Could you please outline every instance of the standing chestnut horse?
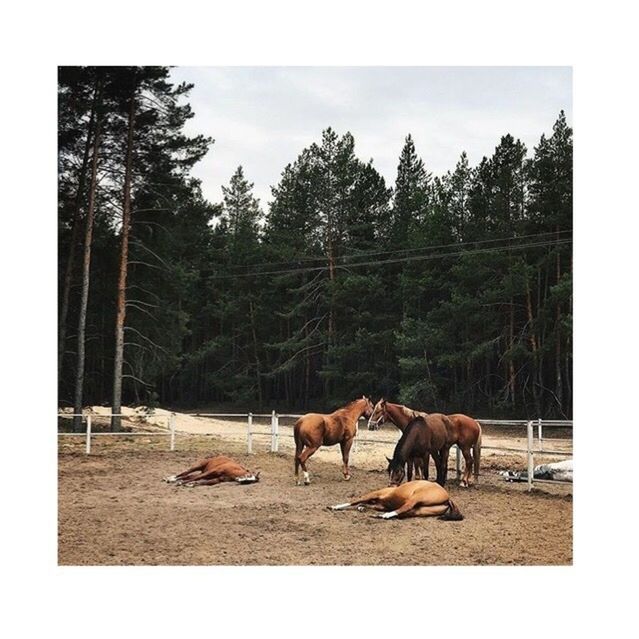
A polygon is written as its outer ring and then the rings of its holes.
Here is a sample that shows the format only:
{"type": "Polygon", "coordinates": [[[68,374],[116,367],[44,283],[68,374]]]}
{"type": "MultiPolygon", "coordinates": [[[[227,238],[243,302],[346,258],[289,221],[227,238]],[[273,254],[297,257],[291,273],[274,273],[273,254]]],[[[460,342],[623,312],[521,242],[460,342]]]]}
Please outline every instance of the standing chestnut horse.
{"type": "Polygon", "coordinates": [[[316,452],[321,445],[331,446],[339,443],[341,448],[343,463],[343,474],[345,480],[350,480],[350,475],[348,465],[350,449],[357,432],[357,426],[358,420],[362,415],[369,418],[373,410],[373,405],[367,397],[363,396],[330,414],[309,413],[298,419],[294,427],[294,437],[296,446],[295,461],[295,476],[297,485],[300,485],[299,476],[299,468],[301,464],[304,475],[304,485],[310,484],[310,478],[306,464],[309,457],[316,452]]]}
{"type": "MultiPolygon", "coordinates": [[[[452,414],[447,416],[446,426],[448,430],[448,447],[456,445],[460,448],[465,460],[465,465],[460,484],[465,487],[471,486],[471,474],[472,470],[476,481],[479,474],[482,433],[480,424],[474,419],[464,414],[452,414]],[[474,451],[471,457],[471,447],[474,451]]],[[[405,406],[388,402],[383,398],[378,401],[368,422],[368,430],[377,430],[381,422],[392,421],[402,432],[413,418],[420,416],[427,416],[427,413],[416,411],[405,406]]],[[[424,478],[428,479],[428,468],[427,463],[424,469],[424,478]]]]}

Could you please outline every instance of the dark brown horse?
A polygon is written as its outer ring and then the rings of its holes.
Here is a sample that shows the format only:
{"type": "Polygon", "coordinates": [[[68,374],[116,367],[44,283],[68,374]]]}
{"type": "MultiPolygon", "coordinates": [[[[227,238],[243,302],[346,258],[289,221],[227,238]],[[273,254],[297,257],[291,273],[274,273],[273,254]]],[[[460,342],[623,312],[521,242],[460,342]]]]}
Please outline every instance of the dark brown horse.
{"type": "MultiPolygon", "coordinates": [[[[413,420],[419,417],[423,418],[427,425],[441,435],[444,427],[448,433],[449,425],[446,416],[436,413],[429,414],[411,409],[403,405],[391,403],[382,398],[378,401],[368,422],[368,430],[377,430],[380,423],[390,421],[403,433],[408,424],[413,420]]],[[[430,454],[426,454],[421,458],[413,460],[416,475],[421,472],[421,477],[428,480],[429,472],[429,462],[430,454]]],[[[447,467],[450,444],[444,444],[437,450],[441,451],[447,466],[441,471],[444,475],[443,480],[445,481],[447,474],[447,467]]],[[[412,475],[412,463],[408,461],[408,475],[412,475]]],[[[437,461],[433,455],[437,467],[437,461]]],[[[440,474],[438,469],[438,479],[440,474]]]]}
{"type": "Polygon", "coordinates": [[[361,416],[370,417],[373,410],[373,405],[368,397],[364,396],[329,414],[309,413],[298,419],[294,427],[294,436],[296,448],[295,459],[295,476],[297,485],[300,485],[299,476],[299,468],[301,464],[304,475],[304,485],[310,484],[310,478],[306,464],[308,458],[318,450],[320,446],[340,444],[342,454],[344,480],[350,480],[350,474],[348,464],[350,450],[358,428],[358,420],[361,416]]]}
{"type": "MultiPolygon", "coordinates": [[[[448,419],[446,423],[448,431],[448,446],[457,445],[464,456],[465,465],[460,484],[466,487],[472,485],[471,474],[474,470],[475,481],[478,477],[480,465],[482,432],[480,424],[474,419],[466,415],[460,414],[447,415],[448,419]]],[[[381,422],[392,421],[402,432],[411,419],[417,416],[427,416],[427,413],[417,411],[405,406],[388,402],[384,399],[380,399],[375,406],[373,413],[368,423],[369,430],[376,430],[381,422]]],[[[424,478],[428,479],[428,466],[424,470],[424,478]]]]}
{"type": "Polygon", "coordinates": [[[447,491],[439,485],[428,481],[411,481],[396,487],[383,488],[369,493],[351,502],[328,507],[334,511],[343,510],[356,507],[358,511],[363,511],[368,508],[385,512],[373,516],[384,519],[415,517],[437,516],[441,519],[458,521],[463,519],[463,515],[451,499],[447,491]]]}
{"type": "Polygon", "coordinates": [[[407,474],[408,481],[412,481],[412,470],[413,464],[417,467],[421,466],[424,473],[426,473],[430,456],[434,459],[437,471],[437,483],[444,487],[445,482],[449,448],[447,444],[448,432],[446,424],[447,418],[442,415],[433,414],[425,418],[420,416],[410,421],[403,431],[394,451],[393,458],[388,460],[389,485],[400,485],[407,474]]]}

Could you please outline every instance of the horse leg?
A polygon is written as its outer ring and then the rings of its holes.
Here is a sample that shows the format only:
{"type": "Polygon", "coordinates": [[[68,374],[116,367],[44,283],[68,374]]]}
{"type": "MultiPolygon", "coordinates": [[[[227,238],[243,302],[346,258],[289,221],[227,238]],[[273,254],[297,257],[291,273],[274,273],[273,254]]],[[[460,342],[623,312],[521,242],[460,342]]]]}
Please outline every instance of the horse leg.
{"type": "Polygon", "coordinates": [[[354,439],[348,439],[340,442],[340,446],[342,454],[343,464],[343,471],[344,479],[348,481],[351,478],[348,465],[349,459],[350,450],[354,439]]]}
{"type": "Polygon", "coordinates": [[[212,470],[201,474],[193,478],[189,479],[185,479],[181,480],[179,485],[183,485],[187,487],[193,487],[201,484],[202,480],[208,480],[215,477],[219,472],[216,470],[212,470]]]}
{"type": "Polygon", "coordinates": [[[429,476],[430,453],[428,452],[427,451],[423,458],[422,466],[423,470],[422,477],[424,480],[428,480],[429,476]]]}
{"type": "Polygon", "coordinates": [[[377,507],[379,505],[379,501],[389,492],[387,488],[370,492],[357,499],[352,502],[340,504],[328,507],[329,509],[334,511],[339,510],[343,510],[354,507],[363,506],[377,507]]]}
{"type": "Polygon", "coordinates": [[[390,519],[410,516],[412,515],[411,511],[418,505],[419,501],[415,497],[407,500],[404,504],[395,510],[374,516],[374,517],[384,519],[390,519]]]}
{"type": "Polygon", "coordinates": [[[205,467],[208,460],[203,460],[193,467],[183,472],[176,475],[164,477],[164,481],[169,483],[173,483],[181,481],[189,475],[201,470],[205,467]]]}
{"type": "Polygon", "coordinates": [[[304,476],[304,484],[309,486],[310,482],[310,476],[307,469],[306,462],[309,458],[315,452],[319,449],[319,445],[315,446],[308,446],[300,453],[299,458],[299,463],[301,464],[304,476]]]}
{"type": "Polygon", "coordinates": [[[413,476],[414,462],[413,458],[409,458],[407,462],[406,463],[406,481],[412,481],[413,476]]]}
{"type": "Polygon", "coordinates": [[[439,451],[440,461],[437,482],[443,487],[445,484],[447,477],[448,470],[449,446],[445,446],[439,451]]]}
{"type": "Polygon", "coordinates": [[[435,516],[445,514],[449,507],[446,503],[441,505],[431,506],[418,506],[411,512],[411,516],[420,517],[435,516]]]}
{"type": "Polygon", "coordinates": [[[196,480],[185,485],[190,487],[215,485],[224,481],[222,478],[217,477],[210,479],[196,480]]]}
{"type": "Polygon", "coordinates": [[[470,447],[462,447],[462,454],[463,454],[465,463],[464,470],[460,484],[461,486],[466,487],[470,487],[473,483],[471,479],[472,473],[473,464],[473,460],[471,454],[470,447]]]}
{"type": "Polygon", "coordinates": [[[299,469],[300,463],[299,456],[303,449],[304,445],[301,441],[297,441],[297,437],[296,439],[295,463],[294,465],[295,467],[295,474],[294,472],[295,477],[296,485],[300,485],[299,476],[299,469]]]}

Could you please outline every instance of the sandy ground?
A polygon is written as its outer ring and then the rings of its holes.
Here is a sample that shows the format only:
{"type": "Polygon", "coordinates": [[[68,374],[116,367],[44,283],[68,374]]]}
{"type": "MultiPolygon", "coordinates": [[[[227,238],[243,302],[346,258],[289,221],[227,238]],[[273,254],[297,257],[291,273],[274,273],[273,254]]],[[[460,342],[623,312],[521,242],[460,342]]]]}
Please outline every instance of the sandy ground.
{"type": "MultiPolygon", "coordinates": [[[[64,565],[299,565],[318,564],[329,565],[570,564],[572,560],[572,500],[570,487],[547,485],[528,494],[523,484],[507,484],[496,475],[497,469],[523,467],[520,456],[483,453],[483,471],[479,487],[469,490],[458,488],[451,472],[448,489],[466,518],[462,522],[444,522],[431,517],[382,522],[358,511],[331,512],[324,508],[386,485],[387,477],[383,470],[383,451],[392,451],[392,444],[360,445],[354,456],[353,479],[345,483],[341,478],[338,447],[321,451],[308,462],[314,483],[306,488],[293,485],[293,461],[284,437],[279,455],[267,452],[270,438],[255,437],[253,454],[248,456],[242,436],[204,437],[191,434],[179,436],[174,453],[162,437],[95,437],[92,456],[84,455],[82,438],[60,437],[59,458],[59,564],[64,565]],[[214,452],[229,454],[253,470],[261,470],[261,483],[245,486],[227,484],[192,489],[165,484],[160,478],[183,470],[198,459],[214,452]]],[[[395,440],[394,430],[368,434],[395,440]]],[[[535,464],[546,461],[545,456],[535,457],[535,464]]],[[[237,423],[227,428],[237,430],[237,423]]]]}

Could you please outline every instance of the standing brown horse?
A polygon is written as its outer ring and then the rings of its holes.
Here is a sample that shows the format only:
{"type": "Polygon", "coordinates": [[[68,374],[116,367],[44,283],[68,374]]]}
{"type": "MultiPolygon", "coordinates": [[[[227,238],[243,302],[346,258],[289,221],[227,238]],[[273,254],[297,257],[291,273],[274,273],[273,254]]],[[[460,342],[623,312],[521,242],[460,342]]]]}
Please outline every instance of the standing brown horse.
{"type": "Polygon", "coordinates": [[[433,444],[421,459],[407,460],[409,480],[412,474],[412,464],[414,462],[416,477],[420,470],[423,478],[428,479],[429,472],[428,467],[431,453],[436,464],[438,481],[446,481],[448,459],[450,446],[448,434],[451,426],[447,417],[440,413],[433,413],[429,414],[411,409],[403,405],[391,403],[382,398],[376,404],[368,422],[368,430],[377,430],[381,422],[390,421],[403,433],[410,422],[418,418],[422,419],[426,427],[433,432],[432,438],[433,444]],[[420,465],[423,458],[423,467],[420,465]],[[443,462],[443,467],[439,465],[443,462]]]}
{"type": "Polygon", "coordinates": [[[348,465],[350,449],[357,432],[358,419],[362,416],[369,418],[373,410],[373,405],[368,397],[364,396],[329,414],[309,413],[298,419],[294,427],[294,437],[296,446],[295,461],[295,476],[297,485],[300,485],[299,476],[299,468],[301,464],[304,475],[304,485],[310,484],[310,478],[306,464],[309,457],[316,452],[321,445],[331,446],[339,443],[341,448],[343,463],[343,474],[345,480],[350,480],[350,475],[348,465]]]}
{"type": "MultiPolygon", "coordinates": [[[[448,430],[448,446],[457,445],[464,456],[465,465],[460,484],[463,488],[472,485],[471,475],[473,471],[475,482],[478,478],[480,465],[482,433],[481,426],[475,419],[463,414],[452,414],[447,416],[446,426],[448,430]],[[471,447],[473,452],[471,457],[471,447]]],[[[392,421],[402,432],[413,417],[428,416],[427,413],[416,411],[405,406],[391,403],[382,398],[378,401],[368,422],[368,430],[376,430],[383,421],[392,421]]],[[[424,478],[428,480],[428,465],[424,469],[424,478]]]]}

